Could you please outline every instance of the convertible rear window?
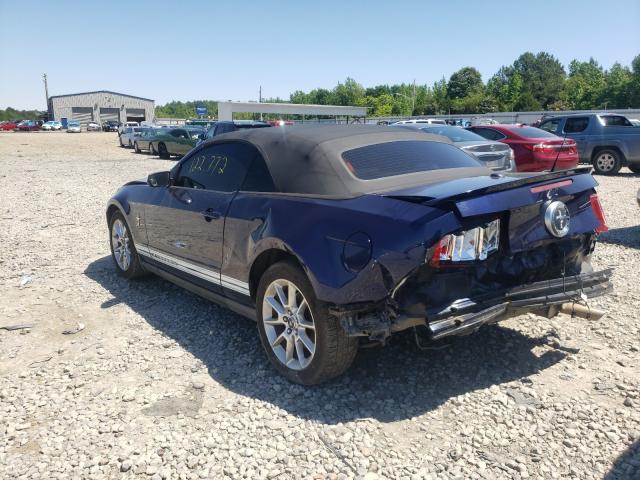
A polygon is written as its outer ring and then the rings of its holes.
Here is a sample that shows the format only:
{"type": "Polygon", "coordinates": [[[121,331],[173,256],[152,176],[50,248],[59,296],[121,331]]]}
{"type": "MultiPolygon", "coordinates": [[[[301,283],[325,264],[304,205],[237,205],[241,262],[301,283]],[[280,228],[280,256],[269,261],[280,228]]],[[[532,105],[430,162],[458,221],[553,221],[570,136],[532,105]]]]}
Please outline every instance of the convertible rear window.
{"type": "Polygon", "coordinates": [[[348,150],[342,153],[342,158],[348,170],[359,179],[370,180],[406,174],[442,169],[470,167],[481,167],[480,163],[472,157],[456,147],[446,143],[427,141],[412,141],[397,141],[375,144],[348,150]]]}

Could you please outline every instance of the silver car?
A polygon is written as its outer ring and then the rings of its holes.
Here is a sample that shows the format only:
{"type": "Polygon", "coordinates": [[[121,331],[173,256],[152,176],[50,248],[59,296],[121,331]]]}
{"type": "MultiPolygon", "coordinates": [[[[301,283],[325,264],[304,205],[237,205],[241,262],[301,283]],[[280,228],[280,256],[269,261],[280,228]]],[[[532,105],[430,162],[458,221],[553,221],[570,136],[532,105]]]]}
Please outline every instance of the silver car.
{"type": "Polygon", "coordinates": [[[81,133],[81,123],[78,121],[69,121],[67,125],[67,133],[81,133]]]}
{"type": "Polygon", "coordinates": [[[488,167],[494,170],[503,171],[508,170],[515,171],[514,152],[509,146],[503,143],[486,139],[479,135],[460,127],[447,125],[423,124],[402,125],[405,128],[417,129],[427,133],[443,136],[449,139],[454,145],[471,154],[488,167]]]}

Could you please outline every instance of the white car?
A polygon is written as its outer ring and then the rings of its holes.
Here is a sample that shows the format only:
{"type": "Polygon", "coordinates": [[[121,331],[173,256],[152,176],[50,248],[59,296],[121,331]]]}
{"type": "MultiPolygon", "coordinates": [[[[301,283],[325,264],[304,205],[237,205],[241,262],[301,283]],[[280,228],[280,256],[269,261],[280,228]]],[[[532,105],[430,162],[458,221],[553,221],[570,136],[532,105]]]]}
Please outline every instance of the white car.
{"type": "Polygon", "coordinates": [[[439,119],[431,119],[427,118],[429,119],[419,119],[401,120],[393,123],[390,125],[416,124],[429,124],[446,125],[446,124],[445,120],[439,119]]]}
{"type": "Polygon", "coordinates": [[[629,119],[630,123],[635,127],[640,127],[640,120],[638,119],[629,119]]]}
{"type": "Polygon", "coordinates": [[[147,129],[143,127],[125,127],[123,131],[119,136],[119,142],[121,147],[126,147],[133,148],[136,139],[141,135],[142,131],[147,129]]]}
{"type": "Polygon", "coordinates": [[[67,125],[67,133],[81,133],[81,123],[78,121],[69,121],[67,125]]]}
{"type": "Polygon", "coordinates": [[[119,126],[118,129],[118,135],[122,135],[122,134],[126,128],[131,127],[138,127],[141,125],[137,122],[133,122],[129,121],[131,122],[126,122],[119,126]]]}
{"type": "Polygon", "coordinates": [[[62,123],[58,121],[46,121],[41,127],[42,130],[61,130],[62,128],[62,123]]]}
{"type": "Polygon", "coordinates": [[[102,129],[100,125],[98,123],[94,122],[89,122],[87,125],[87,131],[101,131],[102,129]]]}

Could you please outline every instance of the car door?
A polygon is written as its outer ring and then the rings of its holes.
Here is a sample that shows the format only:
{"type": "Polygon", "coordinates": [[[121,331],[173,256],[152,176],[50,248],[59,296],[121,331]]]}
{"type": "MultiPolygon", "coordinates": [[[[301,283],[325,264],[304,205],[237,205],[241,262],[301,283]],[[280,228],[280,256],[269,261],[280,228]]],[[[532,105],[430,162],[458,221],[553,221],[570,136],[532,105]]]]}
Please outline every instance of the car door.
{"type": "Polygon", "coordinates": [[[240,153],[244,144],[226,143],[198,148],[177,165],[173,172],[172,185],[166,188],[153,189],[159,191],[158,196],[145,209],[149,253],[163,268],[188,281],[218,293],[222,292],[220,271],[223,258],[223,241],[225,218],[232,200],[245,177],[247,161],[240,153]]]}
{"type": "Polygon", "coordinates": [[[590,158],[587,157],[588,129],[591,117],[587,116],[581,116],[579,117],[567,117],[563,126],[562,133],[559,135],[567,138],[571,138],[575,140],[580,162],[590,162],[590,158]]]}

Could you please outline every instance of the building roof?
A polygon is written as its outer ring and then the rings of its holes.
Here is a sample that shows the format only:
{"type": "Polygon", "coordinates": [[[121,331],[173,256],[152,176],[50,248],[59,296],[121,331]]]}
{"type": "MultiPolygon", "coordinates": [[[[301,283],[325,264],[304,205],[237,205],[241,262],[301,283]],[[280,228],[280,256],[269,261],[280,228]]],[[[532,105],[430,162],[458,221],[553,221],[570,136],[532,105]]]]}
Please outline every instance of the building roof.
{"type": "Polygon", "coordinates": [[[50,96],[49,99],[76,96],[98,94],[109,94],[122,96],[146,101],[155,102],[155,100],[137,96],[112,91],[102,90],[94,91],[78,93],[50,96]]]}
{"type": "Polygon", "coordinates": [[[214,137],[204,145],[223,143],[232,139],[249,142],[260,150],[268,166],[278,190],[283,193],[340,198],[349,198],[368,193],[375,193],[428,184],[468,176],[486,175],[491,172],[484,167],[462,168],[450,168],[365,180],[358,178],[349,172],[342,157],[343,152],[370,145],[398,141],[434,142],[452,144],[446,137],[405,129],[372,125],[297,125],[291,126],[241,130],[214,137]]]}

